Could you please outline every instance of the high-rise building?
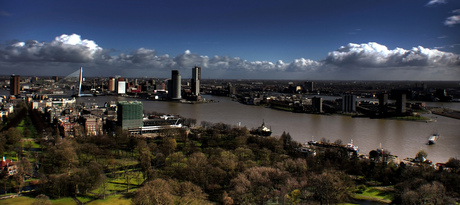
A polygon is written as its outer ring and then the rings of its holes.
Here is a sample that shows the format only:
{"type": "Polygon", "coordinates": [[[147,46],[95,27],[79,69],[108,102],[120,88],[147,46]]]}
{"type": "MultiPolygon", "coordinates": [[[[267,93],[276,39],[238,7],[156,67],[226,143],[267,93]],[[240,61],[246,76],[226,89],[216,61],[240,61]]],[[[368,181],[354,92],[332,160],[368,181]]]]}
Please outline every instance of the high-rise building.
{"type": "Polygon", "coordinates": [[[347,113],[357,112],[356,111],[356,99],[357,99],[356,95],[350,94],[344,94],[342,98],[342,112],[347,113]]]}
{"type": "Polygon", "coordinates": [[[20,76],[18,75],[13,75],[15,74],[11,75],[10,80],[10,95],[19,95],[20,93],[20,76]]]}
{"type": "Polygon", "coordinates": [[[199,67],[195,66],[192,71],[192,78],[191,82],[192,84],[192,88],[191,90],[193,95],[199,96],[198,95],[200,94],[200,90],[201,72],[201,67],[199,67]]]}
{"type": "Polygon", "coordinates": [[[172,76],[170,80],[168,82],[168,95],[170,99],[175,100],[179,100],[182,98],[181,95],[181,77],[178,70],[172,70],[172,76]]]}
{"type": "Polygon", "coordinates": [[[120,94],[126,94],[126,81],[121,77],[118,78],[117,87],[117,93],[120,94]]]}
{"type": "Polygon", "coordinates": [[[115,90],[115,86],[116,82],[114,77],[110,77],[108,83],[108,91],[110,92],[114,92],[115,90]]]}
{"type": "Polygon", "coordinates": [[[381,93],[379,96],[379,112],[383,114],[386,113],[387,113],[388,97],[388,93],[381,93]]]}
{"type": "Polygon", "coordinates": [[[313,112],[321,113],[323,112],[322,108],[322,104],[323,100],[321,97],[313,97],[312,100],[312,106],[313,112]]]}
{"type": "Polygon", "coordinates": [[[400,114],[406,112],[406,93],[402,92],[400,93],[399,94],[396,99],[396,108],[397,108],[396,112],[400,114]]]}
{"type": "Polygon", "coordinates": [[[134,129],[141,128],[143,125],[143,103],[140,101],[121,101],[117,103],[117,124],[123,129],[134,129]]]}
{"type": "Polygon", "coordinates": [[[304,88],[305,92],[311,93],[312,91],[313,93],[314,87],[314,82],[305,82],[304,84],[304,88]]]}

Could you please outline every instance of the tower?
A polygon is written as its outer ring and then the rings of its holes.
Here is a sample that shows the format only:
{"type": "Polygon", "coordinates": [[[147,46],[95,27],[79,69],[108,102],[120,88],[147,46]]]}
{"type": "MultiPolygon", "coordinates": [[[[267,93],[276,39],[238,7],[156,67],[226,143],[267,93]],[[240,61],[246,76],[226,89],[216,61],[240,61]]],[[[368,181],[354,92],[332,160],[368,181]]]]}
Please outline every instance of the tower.
{"type": "Polygon", "coordinates": [[[324,112],[323,111],[322,109],[322,105],[323,99],[321,97],[313,97],[312,100],[312,104],[313,112],[320,113],[324,112]]]}
{"type": "Polygon", "coordinates": [[[406,93],[404,92],[400,92],[397,97],[396,102],[396,107],[397,109],[396,108],[397,113],[401,114],[406,112],[406,93]]]}
{"type": "Polygon", "coordinates": [[[181,77],[178,70],[172,70],[172,75],[171,80],[168,81],[168,94],[169,98],[175,100],[179,100],[182,98],[181,95],[181,77]]]}
{"type": "Polygon", "coordinates": [[[347,113],[357,112],[356,111],[356,95],[350,94],[344,94],[342,98],[342,112],[347,113]]]}
{"type": "Polygon", "coordinates": [[[199,67],[195,66],[192,71],[192,81],[191,79],[192,87],[192,94],[198,96],[200,94],[200,90],[201,72],[201,67],[199,67]]]}
{"type": "Polygon", "coordinates": [[[110,77],[108,83],[108,91],[110,92],[114,92],[115,90],[115,79],[114,77],[110,77]]]}
{"type": "Polygon", "coordinates": [[[379,96],[379,111],[381,114],[385,114],[387,113],[388,97],[388,93],[381,93],[379,96]]]}
{"type": "Polygon", "coordinates": [[[120,94],[126,94],[126,82],[124,78],[120,77],[118,78],[117,89],[117,93],[120,94]]]}
{"type": "Polygon", "coordinates": [[[15,74],[11,75],[10,80],[10,95],[19,95],[20,91],[20,76],[18,75],[13,75],[15,74]]]}

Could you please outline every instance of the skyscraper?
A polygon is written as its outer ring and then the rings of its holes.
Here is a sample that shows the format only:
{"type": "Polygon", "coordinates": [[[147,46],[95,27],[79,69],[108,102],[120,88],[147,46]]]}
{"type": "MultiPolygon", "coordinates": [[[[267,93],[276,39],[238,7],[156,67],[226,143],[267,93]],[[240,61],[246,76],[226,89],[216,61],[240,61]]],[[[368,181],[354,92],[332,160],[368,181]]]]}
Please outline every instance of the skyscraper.
{"type": "Polygon", "coordinates": [[[324,112],[323,111],[322,109],[322,105],[323,99],[321,97],[313,97],[312,100],[312,106],[313,112],[320,113],[324,112]]]}
{"type": "Polygon", "coordinates": [[[20,76],[18,75],[13,75],[15,74],[11,75],[10,80],[10,95],[19,95],[20,91],[20,76]]]}
{"type": "Polygon", "coordinates": [[[178,70],[172,70],[172,76],[170,80],[168,82],[168,95],[170,99],[175,100],[179,100],[182,98],[181,95],[181,77],[178,70]]]}
{"type": "Polygon", "coordinates": [[[407,112],[406,111],[406,93],[402,92],[398,94],[396,101],[396,109],[397,107],[396,112],[400,114],[407,112]]]}
{"type": "Polygon", "coordinates": [[[117,124],[123,128],[121,129],[141,128],[143,125],[143,103],[139,101],[121,101],[117,103],[117,124]]]}
{"type": "Polygon", "coordinates": [[[342,98],[342,112],[347,113],[357,112],[356,111],[356,95],[350,94],[344,94],[342,98]]]}
{"type": "Polygon", "coordinates": [[[388,93],[381,93],[379,96],[379,111],[382,115],[383,114],[387,113],[388,97],[388,93]]]}
{"type": "Polygon", "coordinates": [[[117,93],[120,94],[126,94],[126,82],[124,78],[120,77],[118,79],[117,93]]]}
{"type": "Polygon", "coordinates": [[[111,77],[110,76],[108,83],[108,91],[110,92],[114,92],[115,90],[115,83],[116,85],[115,80],[115,78],[111,77]]]}
{"type": "Polygon", "coordinates": [[[192,87],[192,94],[198,96],[200,94],[200,90],[201,72],[201,67],[199,67],[195,66],[192,71],[192,81],[191,79],[192,87]]]}

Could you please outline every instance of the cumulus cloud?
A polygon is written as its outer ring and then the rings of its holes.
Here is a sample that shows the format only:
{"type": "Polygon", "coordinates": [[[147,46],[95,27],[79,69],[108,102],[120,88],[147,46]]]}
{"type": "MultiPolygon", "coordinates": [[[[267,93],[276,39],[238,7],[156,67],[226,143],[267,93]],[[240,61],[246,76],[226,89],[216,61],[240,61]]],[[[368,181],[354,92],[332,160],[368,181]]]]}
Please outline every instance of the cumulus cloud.
{"type": "Polygon", "coordinates": [[[39,42],[35,40],[31,40],[24,42],[17,42],[1,50],[0,57],[3,61],[18,62],[26,62],[30,61],[35,62],[77,62],[81,63],[93,61],[98,56],[102,50],[94,41],[84,39],[82,41],[80,36],[76,34],[68,35],[64,34],[57,37],[51,42],[39,42]]]}
{"type": "Polygon", "coordinates": [[[389,49],[386,46],[373,42],[365,44],[355,44],[351,43],[346,46],[342,46],[337,50],[329,53],[324,62],[325,64],[338,66],[341,67],[366,68],[405,67],[412,67],[416,66],[420,67],[439,66],[459,66],[460,64],[459,56],[453,53],[443,52],[436,49],[431,49],[420,46],[407,50],[401,48],[389,49]]]}
{"type": "Polygon", "coordinates": [[[460,9],[459,9],[452,11],[453,14],[457,14],[452,16],[451,16],[447,18],[444,22],[444,25],[448,26],[452,26],[451,27],[457,24],[460,24],[460,9]]]}
{"type": "MultiPolygon", "coordinates": [[[[167,55],[158,55],[156,50],[145,48],[140,48],[136,50],[111,56],[112,50],[100,48],[93,40],[82,39],[78,34],[64,35],[56,37],[52,42],[40,42],[33,40],[11,43],[5,47],[0,48],[0,67],[11,68],[1,71],[6,72],[11,69],[18,69],[17,74],[22,70],[24,74],[37,75],[56,75],[58,71],[62,75],[70,73],[81,66],[86,67],[85,71],[91,75],[109,75],[146,76],[169,77],[170,71],[174,69],[181,70],[189,69],[195,65],[201,66],[210,77],[233,78],[286,78],[297,79],[305,77],[323,79],[343,79],[347,77],[357,79],[367,78],[376,79],[371,76],[384,77],[380,71],[387,71],[395,75],[385,77],[393,80],[393,76],[402,77],[394,71],[409,70],[426,71],[426,76],[432,76],[431,73],[438,73],[438,79],[447,77],[454,78],[458,77],[460,62],[458,54],[445,52],[420,46],[408,50],[401,48],[389,49],[385,46],[374,42],[363,44],[349,44],[329,53],[323,60],[319,61],[304,58],[296,59],[291,62],[284,62],[280,60],[275,62],[265,61],[248,61],[238,57],[222,56],[215,56],[211,57],[200,55],[188,50],[174,57],[167,55]],[[352,75],[346,73],[351,71],[355,73],[352,75]]],[[[408,78],[414,76],[410,73],[408,78]]]]}

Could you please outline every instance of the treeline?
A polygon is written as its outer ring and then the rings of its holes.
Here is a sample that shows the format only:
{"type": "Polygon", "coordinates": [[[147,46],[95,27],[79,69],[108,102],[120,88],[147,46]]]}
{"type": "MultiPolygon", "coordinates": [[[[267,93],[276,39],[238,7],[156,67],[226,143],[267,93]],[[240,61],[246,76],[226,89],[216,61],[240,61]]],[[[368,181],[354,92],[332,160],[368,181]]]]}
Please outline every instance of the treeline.
{"type": "MultiPolygon", "coordinates": [[[[60,138],[58,130],[50,131],[47,138],[36,138],[41,147],[41,151],[23,155],[23,161],[30,161],[26,172],[30,173],[33,166],[40,183],[37,193],[53,198],[83,196],[87,194],[95,194],[103,199],[110,191],[108,179],[117,179],[128,187],[122,192],[128,192],[134,188],[137,190],[131,195],[133,204],[264,204],[268,203],[289,204],[327,204],[353,201],[351,194],[360,191],[370,184],[375,183],[385,186],[394,186],[395,192],[393,203],[402,204],[453,204],[460,194],[460,161],[454,158],[450,159],[445,170],[436,170],[425,164],[411,166],[404,164],[384,163],[379,160],[356,158],[343,149],[325,148],[314,156],[297,151],[300,145],[292,139],[289,133],[284,133],[278,137],[264,137],[253,135],[244,127],[236,127],[221,123],[201,122],[201,126],[193,129],[176,129],[162,130],[156,138],[143,138],[139,136],[131,136],[126,131],[119,129],[112,133],[96,136],[77,136],[73,138],[60,138]],[[141,183],[131,184],[133,177],[141,183]]],[[[5,149],[14,152],[16,134],[13,129],[12,133],[4,132],[4,139],[13,146],[5,149]]]]}

